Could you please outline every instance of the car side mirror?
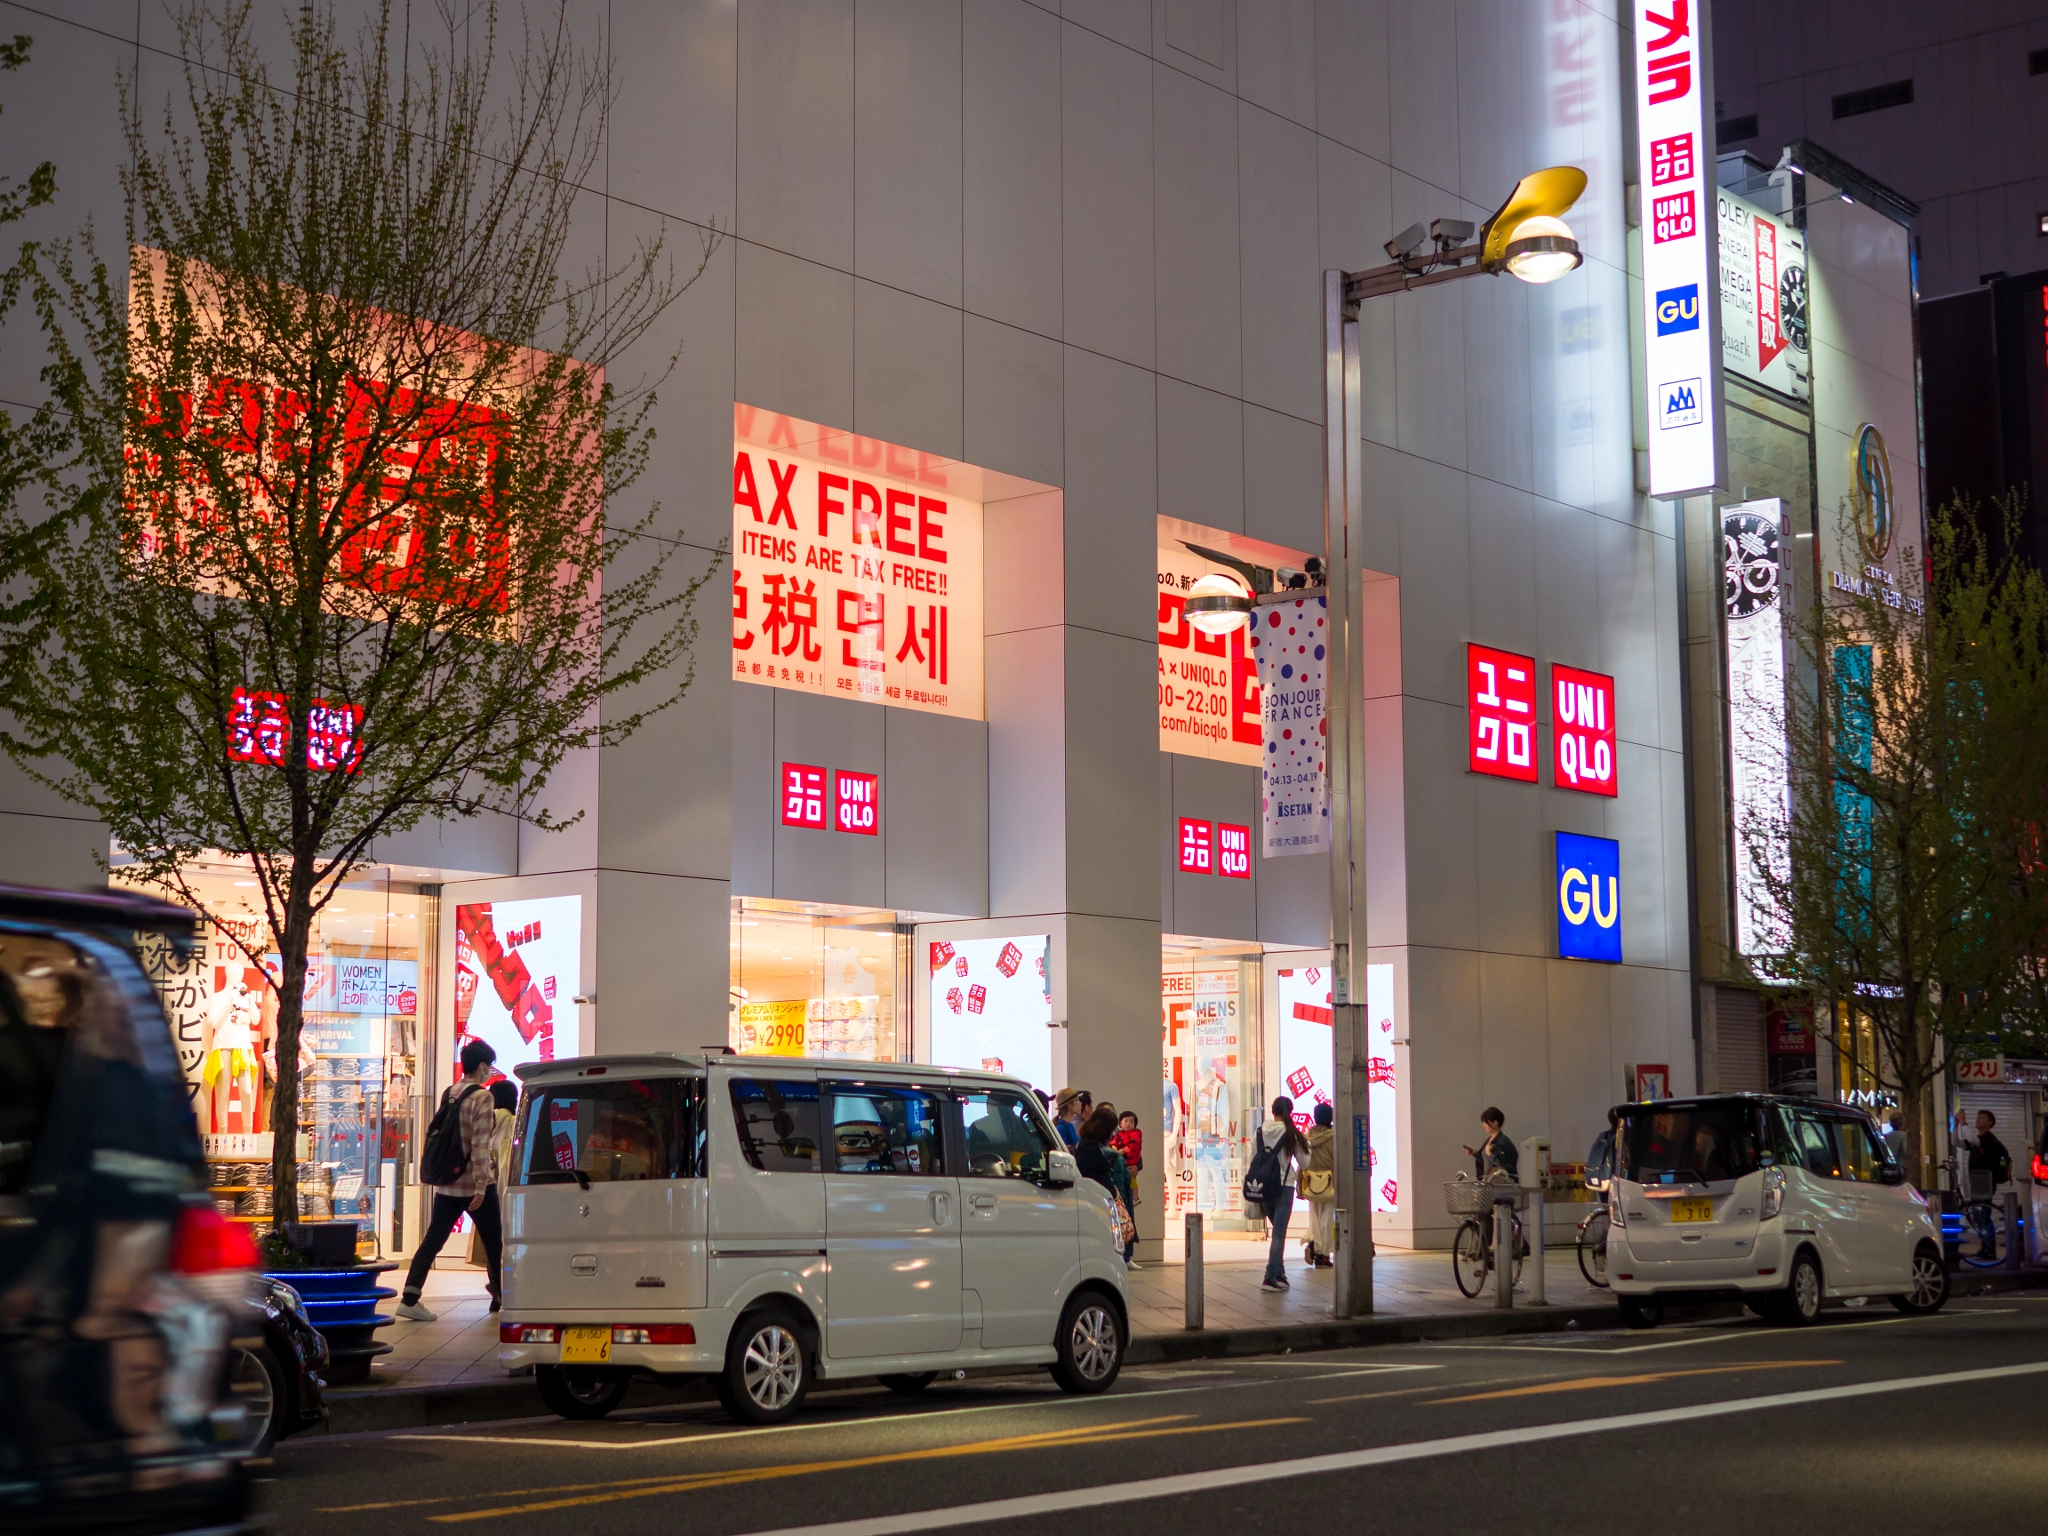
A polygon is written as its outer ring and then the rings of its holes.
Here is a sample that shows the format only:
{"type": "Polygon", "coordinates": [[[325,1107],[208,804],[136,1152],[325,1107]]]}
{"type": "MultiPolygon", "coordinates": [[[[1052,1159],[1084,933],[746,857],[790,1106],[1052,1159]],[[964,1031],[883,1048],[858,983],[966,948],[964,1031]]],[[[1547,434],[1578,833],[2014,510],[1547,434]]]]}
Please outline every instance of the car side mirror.
{"type": "Polygon", "coordinates": [[[1046,1174],[1041,1183],[1048,1188],[1071,1188],[1079,1179],[1078,1165],[1072,1153],[1062,1150],[1049,1151],[1046,1158],[1046,1174]]]}
{"type": "Polygon", "coordinates": [[[1880,1174],[1881,1182],[1887,1185],[1896,1186],[1905,1183],[1905,1171],[1902,1165],[1894,1163],[1881,1166],[1880,1174]]]}

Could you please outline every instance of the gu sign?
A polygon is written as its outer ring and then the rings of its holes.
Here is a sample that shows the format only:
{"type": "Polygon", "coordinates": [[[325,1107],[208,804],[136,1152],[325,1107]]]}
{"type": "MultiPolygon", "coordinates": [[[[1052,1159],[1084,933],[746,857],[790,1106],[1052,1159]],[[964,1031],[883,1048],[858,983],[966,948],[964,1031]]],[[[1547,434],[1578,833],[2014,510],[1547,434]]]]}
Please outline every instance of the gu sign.
{"type": "Polygon", "coordinates": [[[1619,964],[1623,958],[1619,895],[1619,845],[1617,841],[1559,831],[1556,835],[1555,864],[1559,957],[1619,964]]]}
{"type": "Polygon", "coordinates": [[[1704,113],[1709,59],[1700,0],[1632,0],[1639,147],[1646,375],[1643,381],[1648,397],[1650,494],[1667,498],[1711,488],[1719,479],[1716,359],[1713,348],[1715,276],[1710,261],[1715,189],[1708,175],[1713,162],[1704,113]]]}

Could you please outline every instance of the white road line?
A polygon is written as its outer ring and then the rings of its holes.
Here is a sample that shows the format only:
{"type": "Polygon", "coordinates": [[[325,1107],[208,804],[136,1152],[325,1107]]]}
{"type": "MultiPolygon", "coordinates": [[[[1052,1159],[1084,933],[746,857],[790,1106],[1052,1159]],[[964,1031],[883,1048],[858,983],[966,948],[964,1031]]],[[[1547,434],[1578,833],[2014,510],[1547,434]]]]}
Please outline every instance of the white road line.
{"type": "Polygon", "coordinates": [[[1628,1430],[1750,1412],[1942,1386],[1969,1384],[2048,1372],[2048,1361],[1863,1383],[1465,1435],[1262,1464],[1233,1467],[868,1518],[758,1532],[752,1536],[886,1536],[1002,1520],[1099,1510],[1102,1506],[1209,1492],[1254,1484],[1628,1430]]]}
{"type": "MultiPolygon", "coordinates": [[[[1579,1356],[1596,1355],[1622,1355],[1746,1339],[1789,1339],[1794,1335],[1758,1326],[1731,1327],[1728,1331],[1639,1345],[1601,1348],[1590,1343],[1576,1346],[1551,1346],[1532,1344],[1461,1344],[1452,1347],[1466,1350],[1523,1353],[1540,1352],[1579,1356]]],[[[1973,1308],[1967,1313],[1946,1312],[1930,1317],[1903,1316],[1827,1324],[1817,1336],[1801,1333],[1799,1337],[1824,1337],[1828,1332],[1920,1322],[1938,1322],[1952,1317],[1997,1315],[2018,1310],[2014,1308],[1973,1308]]]]}

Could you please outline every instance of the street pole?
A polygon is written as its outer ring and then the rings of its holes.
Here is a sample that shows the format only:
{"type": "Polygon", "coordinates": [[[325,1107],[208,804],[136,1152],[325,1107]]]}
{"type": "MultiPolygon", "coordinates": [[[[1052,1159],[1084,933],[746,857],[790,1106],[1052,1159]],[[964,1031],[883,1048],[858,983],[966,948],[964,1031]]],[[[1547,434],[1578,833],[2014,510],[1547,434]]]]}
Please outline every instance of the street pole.
{"type": "Polygon", "coordinates": [[[1360,450],[1361,400],[1357,290],[1348,273],[1331,268],[1324,273],[1326,381],[1325,529],[1329,646],[1325,710],[1330,812],[1332,979],[1336,1137],[1334,1148],[1335,1205],[1349,1214],[1345,1261],[1339,1263],[1334,1309],[1337,1318],[1367,1315],[1373,1311],[1368,1024],[1364,983],[1367,946],[1365,905],[1366,839],[1363,731],[1363,633],[1359,615],[1363,526],[1360,450]]]}

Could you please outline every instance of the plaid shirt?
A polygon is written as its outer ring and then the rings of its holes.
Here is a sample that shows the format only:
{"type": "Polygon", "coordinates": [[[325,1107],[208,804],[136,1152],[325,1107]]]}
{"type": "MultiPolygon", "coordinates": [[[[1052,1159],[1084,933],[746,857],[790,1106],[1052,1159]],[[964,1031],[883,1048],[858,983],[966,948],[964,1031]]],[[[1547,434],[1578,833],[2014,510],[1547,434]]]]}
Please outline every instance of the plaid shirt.
{"type": "Polygon", "coordinates": [[[463,1177],[453,1184],[430,1186],[436,1195],[456,1197],[466,1202],[495,1184],[496,1170],[493,1153],[496,1128],[496,1114],[492,1095],[487,1088],[470,1089],[468,1082],[458,1082],[444,1096],[444,1100],[458,1092],[464,1095],[459,1106],[461,1132],[468,1161],[463,1177]]]}

